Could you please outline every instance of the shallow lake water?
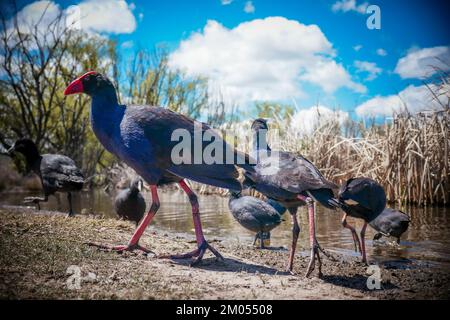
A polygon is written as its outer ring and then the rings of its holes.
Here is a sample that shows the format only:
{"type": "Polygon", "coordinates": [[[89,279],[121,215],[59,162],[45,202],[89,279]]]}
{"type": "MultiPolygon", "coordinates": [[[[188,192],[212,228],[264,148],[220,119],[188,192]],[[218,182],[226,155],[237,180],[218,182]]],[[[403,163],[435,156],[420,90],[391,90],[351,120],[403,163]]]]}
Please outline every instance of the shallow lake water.
{"type": "MultiPolygon", "coordinates": [[[[402,237],[400,245],[393,245],[393,241],[372,241],[375,231],[368,226],[366,234],[366,244],[369,260],[377,262],[390,262],[407,265],[412,262],[447,268],[450,270],[450,212],[448,208],[442,207],[406,207],[401,209],[410,214],[412,221],[408,230],[402,237]]],[[[234,219],[228,209],[228,198],[224,197],[208,195],[199,195],[202,223],[206,239],[212,239],[216,238],[226,241],[237,241],[241,243],[251,245],[255,234],[240,226],[234,219]]],[[[190,205],[185,194],[180,191],[160,191],[161,206],[152,224],[155,228],[167,230],[169,232],[190,234],[194,240],[194,230],[190,205]]],[[[349,255],[357,256],[353,249],[353,243],[350,231],[341,227],[342,213],[317,206],[317,238],[322,247],[327,250],[349,255]]],[[[77,214],[93,214],[116,218],[112,205],[113,196],[109,195],[102,190],[74,194],[74,209],[77,214]]],[[[291,240],[291,221],[288,213],[284,215],[285,221],[271,233],[271,246],[289,248],[291,240]]],[[[308,231],[308,221],[306,207],[300,207],[298,213],[301,230],[298,244],[301,252],[306,254],[309,247],[308,231]]],[[[23,197],[33,195],[29,193],[0,193],[0,204],[15,205],[22,205],[23,197]]],[[[42,209],[66,211],[68,207],[65,194],[60,194],[59,204],[56,197],[51,196],[48,202],[41,205],[42,209]]],[[[363,225],[362,221],[349,218],[348,222],[356,226],[358,233],[363,225]]],[[[144,196],[150,203],[150,196],[148,192],[144,192],[144,196]]]]}

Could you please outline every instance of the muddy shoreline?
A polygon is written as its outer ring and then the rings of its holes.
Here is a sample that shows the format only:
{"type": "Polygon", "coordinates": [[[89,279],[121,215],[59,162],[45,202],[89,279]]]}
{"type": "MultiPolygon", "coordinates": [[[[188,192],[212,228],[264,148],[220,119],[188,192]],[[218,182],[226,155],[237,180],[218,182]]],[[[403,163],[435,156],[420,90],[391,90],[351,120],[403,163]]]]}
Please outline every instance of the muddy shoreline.
{"type": "MultiPolygon", "coordinates": [[[[371,290],[367,289],[367,267],[354,258],[332,253],[333,260],[323,257],[323,276],[319,279],[316,269],[309,279],[303,277],[309,258],[297,254],[294,270],[298,275],[290,275],[284,271],[288,250],[259,250],[247,245],[225,242],[210,236],[209,242],[225,256],[225,262],[217,262],[208,251],[202,265],[194,268],[189,266],[190,260],[175,261],[132,253],[120,254],[100,251],[84,244],[88,241],[110,244],[125,244],[133,231],[133,225],[127,222],[80,215],[72,218],[53,212],[14,207],[0,207],[0,299],[7,299],[450,299],[450,271],[413,263],[401,269],[395,265],[387,263],[379,265],[381,274],[381,290],[371,290]]],[[[191,250],[195,247],[194,235],[182,236],[150,227],[140,243],[158,254],[183,253],[191,250]]]]}

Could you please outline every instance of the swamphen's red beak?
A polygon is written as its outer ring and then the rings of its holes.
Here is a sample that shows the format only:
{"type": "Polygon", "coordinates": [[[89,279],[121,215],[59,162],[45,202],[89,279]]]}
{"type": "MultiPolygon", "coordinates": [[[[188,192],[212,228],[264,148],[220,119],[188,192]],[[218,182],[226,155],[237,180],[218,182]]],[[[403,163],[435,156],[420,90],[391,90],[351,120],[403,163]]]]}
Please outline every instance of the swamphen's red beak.
{"type": "Polygon", "coordinates": [[[68,87],[64,90],[64,95],[68,95],[78,93],[82,93],[83,91],[83,86],[82,79],[88,75],[92,74],[96,74],[98,72],[92,71],[90,71],[71,82],[68,87]]]}

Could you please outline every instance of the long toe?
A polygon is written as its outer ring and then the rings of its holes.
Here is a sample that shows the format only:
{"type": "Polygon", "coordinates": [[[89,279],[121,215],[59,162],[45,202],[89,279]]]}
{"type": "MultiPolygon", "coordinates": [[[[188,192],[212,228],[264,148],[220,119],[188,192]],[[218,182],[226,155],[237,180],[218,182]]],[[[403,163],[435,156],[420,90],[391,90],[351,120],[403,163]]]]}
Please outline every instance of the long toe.
{"type": "Polygon", "coordinates": [[[24,197],[23,203],[34,203],[38,202],[38,199],[34,197],[26,197],[25,199],[24,197]]]}
{"type": "Polygon", "coordinates": [[[319,250],[317,246],[313,246],[315,247],[311,249],[311,255],[309,264],[306,272],[305,277],[309,277],[312,272],[315,268],[315,263],[316,257],[317,257],[319,269],[319,276],[323,275],[322,274],[321,269],[321,261],[319,253],[319,250]]]}
{"type": "Polygon", "coordinates": [[[104,251],[111,251],[115,252],[120,253],[127,251],[129,252],[133,252],[136,250],[142,251],[145,254],[155,254],[154,252],[139,245],[140,244],[130,245],[120,245],[112,246],[100,244],[89,242],[85,243],[90,246],[96,247],[104,251]]]}
{"type": "Polygon", "coordinates": [[[207,248],[220,260],[224,261],[224,257],[213,247],[209,244],[207,242],[207,248]]]}
{"type": "Polygon", "coordinates": [[[305,276],[307,278],[309,277],[312,272],[315,268],[315,258],[311,260],[310,260],[305,276]]]}
{"type": "Polygon", "coordinates": [[[198,256],[200,252],[200,249],[196,249],[192,251],[184,254],[177,254],[161,255],[160,258],[177,259],[185,259],[194,258],[198,256]]]}
{"type": "Polygon", "coordinates": [[[324,254],[328,259],[332,261],[336,261],[336,259],[329,253],[322,248],[318,242],[317,241],[317,246],[318,250],[324,254]]]}
{"type": "Polygon", "coordinates": [[[223,256],[213,247],[209,245],[205,240],[198,248],[190,252],[184,254],[164,255],[159,257],[159,258],[180,259],[186,259],[195,258],[195,259],[191,265],[192,266],[198,265],[202,260],[206,250],[210,250],[219,260],[224,260],[223,256]]]}
{"type": "Polygon", "coordinates": [[[204,253],[206,252],[206,248],[201,248],[199,251],[199,253],[196,259],[194,259],[194,261],[189,265],[192,267],[199,265],[202,261],[204,253]]]}

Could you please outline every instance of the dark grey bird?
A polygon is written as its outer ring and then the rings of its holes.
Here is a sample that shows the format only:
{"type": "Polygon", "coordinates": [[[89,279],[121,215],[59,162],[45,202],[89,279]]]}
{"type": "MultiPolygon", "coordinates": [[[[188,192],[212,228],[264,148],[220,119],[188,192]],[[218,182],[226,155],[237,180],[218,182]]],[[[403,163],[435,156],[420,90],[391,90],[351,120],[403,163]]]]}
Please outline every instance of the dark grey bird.
{"type": "Polygon", "coordinates": [[[404,213],[392,209],[386,208],[386,195],[382,186],[377,182],[372,179],[364,177],[350,178],[341,186],[338,196],[338,206],[345,212],[342,221],[342,226],[351,230],[356,250],[357,246],[362,255],[363,262],[367,262],[365,243],[365,232],[368,224],[380,233],[376,237],[382,237],[379,235],[391,235],[399,238],[403,232],[405,232],[409,224],[409,217],[404,213]],[[355,228],[347,223],[347,216],[362,219],[364,220],[364,225],[360,232],[360,240],[358,237],[355,228]]]}
{"type": "Polygon", "coordinates": [[[379,232],[374,236],[374,240],[378,240],[383,236],[389,237],[393,237],[397,238],[397,243],[400,243],[400,238],[404,232],[406,232],[408,228],[411,221],[409,215],[399,210],[389,208],[385,208],[379,215],[369,222],[369,225],[373,228],[379,232]]]}
{"type": "Polygon", "coordinates": [[[306,277],[314,270],[316,256],[319,264],[319,274],[321,274],[321,263],[319,250],[323,251],[317,241],[315,231],[315,219],[314,200],[328,208],[334,209],[335,205],[331,201],[334,196],[333,189],[338,189],[337,185],[325,179],[318,169],[307,159],[299,155],[281,151],[272,151],[268,145],[266,137],[268,129],[266,119],[257,119],[252,123],[253,139],[253,151],[252,156],[258,159],[253,171],[245,171],[244,185],[255,189],[267,197],[280,203],[290,212],[293,222],[293,236],[288,265],[288,271],[292,272],[294,256],[300,228],[296,216],[298,207],[306,204],[308,208],[309,220],[309,230],[311,253],[310,262],[307,269],[306,277]]]}
{"type": "Polygon", "coordinates": [[[141,179],[134,179],[128,188],[122,190],[116,195],[114,203],[115,210],[118,216],[123,219],[135,222],[136,226],[142,219],[144,215],[146,208],[146,204],[144,199],[141,193],[140,193],[143,183],[141,179]]]}
{"type": "Polygon", "coordinates": [[[256,233],[253,244],[255,244],[258,238],[260,241],[260,248],[264,249],[264,234],[269,232],[280,224],[282,221],[281,215],[286,209],[283,210],[279,203],[277,207],[282,212],[281,214],[270,204],[260,199],[250,196],[243,196],[238,192],[231,192],[231,193],[228,205],[233,216],[240,225],[247,229],[256,233]]]}
{"type": "Polygon", "coordinates": [[[24,199],[25,203],[35,203],[40,210],[39,203],[48,201],[48,196],[58,192],[66,192],[69,205],[69,217],[74,215],[72,204],[72,192],[76,192],[82,189],[84,182],[84,178],[82,173],[73,160],[66,156],[58,154],[40,154],[36,145],[31,139],[18,139],[8,151],[8,154],[18,152],[24,155],[26,161],[27,169],[36,173],[39,177],[41,181],[44,194],[44,197],[27,197],[24,199]]]}

